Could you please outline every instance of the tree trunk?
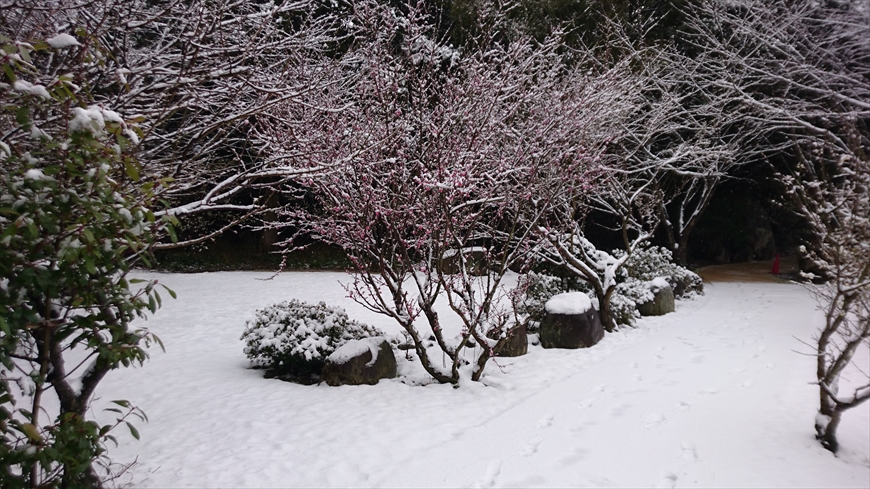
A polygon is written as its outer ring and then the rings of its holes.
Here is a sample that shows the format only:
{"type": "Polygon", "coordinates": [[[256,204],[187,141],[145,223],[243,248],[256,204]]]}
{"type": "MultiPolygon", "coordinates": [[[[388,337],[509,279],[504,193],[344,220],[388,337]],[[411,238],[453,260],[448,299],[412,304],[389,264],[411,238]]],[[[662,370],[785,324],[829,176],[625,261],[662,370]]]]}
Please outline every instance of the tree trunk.
{"type": "MultiPolygon", "coordinates": [[[[416,331],[412,337],[415,343],[415,349],[421,361],[422,366],[427,373],[440,383],[445,383],[456,384],[459,379],[455,376],[448,376],[439,371],[436,366],[432,363],[425,346],[416,334],[416,331]]],[[[411,332],[408,328],[405,330],[411,332]]]]}
{"type": "Polygon", "coordinates": [[[815,428],[817,433],[816,437],[821,443],[824,448],[836,454],[839,447],[836,436],[836,432],[842,417],[842,411],[836,408],[831,409],[824,409],[820,410],[820,415],[816,422],[815,428]],[[821,411],[830,411],[830,414],[826,414],[821,411]]]}
{"type": "Polygon", "coordinates": [[[482,348],[481,354],[476,363],[476,367],[472,375],[472,381],[479,381],[482,375],[488,361],[490,357],[490,349],[484,346],[485,344],[481,344],[482,348]]]}
{"type": "Polygon", "coordinates": [[[615,287],[610,287],[606,293],[600,294],[596,292],[599,302],[599,315],[602,325],[606,332],[611,333],[616,329],[616,326],[611,309],[610,302],[611,297],[615,287]]]}
{"type": "MultiPolygon", "coordinates": [[[[270,210],[265,213],[263,217],[266,226],[262,232],[262,240],[263,246],[266,251],[272,251],[273,246],[279,241],[278,227],[273,225],[269,227],[269,224],[277,222],[278,216],[276,211],[270,210]]],[[[270,209],[275,209],[279,207],[279,194],[276,192],[272,192],[264,202],[264,206],[270,209]]]]}
{"type": "Polygon", "coordinates": [[[682,267],[686,267],[688,263],[688,234],[681,236],[679,241],[677,245],[678,246],[676,250],[672,250],[672,254],[674,259],[678,265],[682,267]]]}

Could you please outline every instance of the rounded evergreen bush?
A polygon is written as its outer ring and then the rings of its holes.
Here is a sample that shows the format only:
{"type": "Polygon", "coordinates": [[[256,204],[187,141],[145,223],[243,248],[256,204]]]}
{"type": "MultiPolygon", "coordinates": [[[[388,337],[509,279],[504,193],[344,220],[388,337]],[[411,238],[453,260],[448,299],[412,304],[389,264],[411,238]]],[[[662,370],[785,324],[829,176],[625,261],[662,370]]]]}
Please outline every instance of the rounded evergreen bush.
{"type": "Polygon", "coordinates": [[[703,294],[703,280],[695,273],[673,262],[671,251],[662,247],[648,246],[639,248],[632,254],[625,266],[628,277],[643,281],[649,281],[661,276],[670,283],[676,298],[685,298],[703,294]]]}
{"type": "MultiPolygon", "coordinates": [[[[697,274],[673,262],[671,252],[665,248],[654,246],[642,246],[635,250],[622,269],[617,271],[616,277],[617,285],[611,297],[610,310],[615,322],[620,325],[632,325],[640,316],[637,307],[655,298],[649,283],[657,277],[665,278],[671,286],[676,298],[686,298],[703,293],[703,281],[697,274]]],[[[544,304],[554,295],[570,291],[578,291],[586,293],[593,299],[596,309],[598,308],[594,293],[589,285],[577,277],[559,277],[542,273],[531,272],[520,277],[517,288],[512,298],[515,314],[526,318],[527,329],[531,332],[535,331],[544,315],[544,304]]],[[[621,257],[625,252],[621,250],[613,250],[612,255],[617,258],[621,257]]]]}
{"type": "Polygon", "coordinates": [[[349,319],[343,308],[327,306],[324,302],[309,304],[295,299],[288,302],[284,302],[256,311],[254,319],[247,321],[245,330],[241,337],[245,342],[244,353],[256,367],[266,369],[266,376],[305,383],[317,382],[328,355],[350,340],[384,335],[381,331],[371,326],[349,319]]]}
{"type": "Polygon", "coordinates": [[[544,274],[531,272],[520,277],[516,293],[512,297],[512,304],[517,315],[526,317],[526,327],[528,332],[537,332],[540,323],[545,315],[545,303],[552,297],[567,290],[565,285],[560,278],[544,274]]]}

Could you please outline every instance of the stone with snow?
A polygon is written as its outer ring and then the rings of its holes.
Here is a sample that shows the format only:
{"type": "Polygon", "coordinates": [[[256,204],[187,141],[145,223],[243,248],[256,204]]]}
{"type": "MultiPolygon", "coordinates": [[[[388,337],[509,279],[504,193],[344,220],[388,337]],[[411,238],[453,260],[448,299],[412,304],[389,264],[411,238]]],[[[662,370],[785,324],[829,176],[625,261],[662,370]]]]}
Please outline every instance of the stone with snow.
{"type": "Polygon", "coordinates": [[[392,348],[384,337],[376,337],[349,341],[334,351],[327,359],[322,371],[320,380],[331,386],[348,385],[377,384],[380,379],[397,377],[397,363],[392,348]]]}
{"type": "Polygon", "coordinates": [[[673,312],[675,309],[675,296],[672,288],[666,279],[659,277],[649,282],[650,289],[654,296],[653,300],[639,305],[638,310],[642,316],[658,316],[673,312]]]}
{"type": "MultiPolygon", "coordinates": [[[[504,341],[493,349],[493,353],[498,357],[513,357],[525,355],[528,351],[528,338],[525,324],[520,324],[511,328],[506,332],[504,341]]],[[[496,337],[490,339],[498,339],[496,337]]]]}
{"type": "Polygon", "coordinates": [[[569,292],[554,296],[545,305],[546,314],[541,322],[539,335],[541,344],[544,348],[560,348],[573,349],[590,347],[598,343],[604,337],[604,330],[597,312],[592,306],[591,298],[580,292],[569,292]]]}
{"type": "Polygon", "coordinates": [[[581,314],[592,308],[592,303],[590,298],[585,294],[581,292],[566,292],[554,296],[546,302],[545,309],[547,313],[568,315],[581,314]]]}

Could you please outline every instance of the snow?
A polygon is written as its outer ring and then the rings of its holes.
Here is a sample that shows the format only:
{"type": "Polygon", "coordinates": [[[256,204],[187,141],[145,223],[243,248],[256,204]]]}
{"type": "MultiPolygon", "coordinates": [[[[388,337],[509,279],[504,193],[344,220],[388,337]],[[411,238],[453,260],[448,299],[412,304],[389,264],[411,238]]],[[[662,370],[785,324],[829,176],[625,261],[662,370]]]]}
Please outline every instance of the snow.
{"type": "Polygon", "coordinates": [[[545,307],[546,311],[552,314],[561,314],[566,315],[577,314],[581,314],[586,312],[592,308],[592,303],[590,298],[583,292],[566,292],[554,296],[546,302],[545,307]]]}
{"type": "Polygon", "coordinates": [[[104,109],[101,111],[105,121],[119,123],[117,124],[122,124],[123,120],[120,115],[116,112],[111,110],[104,109]]]}
{"type": "MultiPolygon", "coordinates": [[[[484,247],[474,246],[476,247],[467,247],[462,249],[461,251],[463,255],[470,255],[476,253],[484,253],[488,250],[484,247]]],[[[448,249],[443,253],[443,258],[448,259],[459,254],[460,250],[456,249],[448,249]]]]}
{"type": "Polygon", "coordinates": [[[662,277],[657,277],[650,281],[650,285],[654,288],[659,289],[670,287],[670,285],[666,278],[662,277]]]}
{"type": "Polygon", "coordinates": [[[46,41],[52,48],[57,49],[61,49],[73,46],[79,46],[80,44],[74,37],[68,34],[62,33],[50,38],[46,41]]]}
{"type": "Polygon", "coordinates": [[[343,364],[350,360],[363,354],[367,351],[372,352],[372,358],[365,366],[372,366],[377,361],[380,345],[384,340],[383,336],[358,340],[350,340],[329,355],[328,360],[336,364],[343,364]]]}
{"type": "Polygon", "coordinates": [[[25,172],[24,176],[25,180],[44,181],[53,181],[54,179],[46,175],[39,169],[30,169],[25,172]]]}
{"type": "MultiPolygon", "coordinates": [[[[111,372],[99,387],[92,412],[106,422],[115,420],[102,410],[112,399],[128,399],[146,411],[150,423],[136,422],[142,441],[118,430],[119,447],[109,444],[109,455],[118,463],[137,462],[125,476],[134,487],[869,487],[870,482],[870,407],[866,404],[845,413],[840,429],[841,454],[833,457],[813,437],[819,390],[814,384],[814,358],[803,354],[822,317],[807,291],[800,286],[774,283],[707,283],[706,294],[692,301],[678,301],[676,313],[639,319],[636,328],[609,334],[595,347],[582,350],[547,350],[531,345],[526,356],[500,359],[488,367],[482,383],[465,383],[458,389],[439,384],[417,385],[394,378],[372,386],[306,386],[263,378],[262,371],[250,369],[238,336],[255,310],[292,298],[344,307],[350,316],[396,335],[398,327],[347,299],[339,281],[350,282],[347,274],[322,272],[285,273],[268,282],[269,273],[226,272],[188,275],[140,273],[138,278],[154,278],[178,292],[179,300],[166,300],[157,315],[133,326],[149,328],[165,342],[166,354],[155,348],[144,367],[111,372]]],[[[422,368],[396,353],[401,376],[423,379],[422,368]]],[[[452,335],[461,327],[441,303],[442,326],[452,335]]],[[[867,371],[870,366],[868,351],[861,350],[855,360],[867,371]]]]}
{"type": "Polygon", "coordinates": [[[35,85],[28,82],[24,80],[16,80],[13,85],[14,89],[18,91],[25,92],[29,93],[33,95],[39,96],[45,99],[51,99],[51,96],[45,87],[41,85],[35,85]]]}
{"type": "Polygon", "coordinates": [[[103,111],[97,105],[91,105],[86,109],[79,107],[72,108],[74,118],[69,123],[69,133],[80,131],[90,132],[95,135],[99,135],[105,127],[105,120],[103,116],[103,111]]]}

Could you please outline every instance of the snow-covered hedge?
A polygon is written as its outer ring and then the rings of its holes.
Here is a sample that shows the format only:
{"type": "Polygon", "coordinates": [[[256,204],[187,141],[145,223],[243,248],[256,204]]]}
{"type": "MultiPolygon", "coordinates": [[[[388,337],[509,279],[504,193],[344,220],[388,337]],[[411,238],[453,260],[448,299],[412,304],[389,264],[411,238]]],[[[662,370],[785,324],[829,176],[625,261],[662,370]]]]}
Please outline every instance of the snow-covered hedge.
{"type": "Polygon", "coordinates": [[[316,381],[328,356],[348,341],[383,335],[380,331],[371,326],[349,319],[343,308],[327,306],[324,302],[310,304],[293,299],[257,311],[253,320],[247,321],[245,330],[241,337],[245,342],[244,354],[258,367],[267,369],[267,375],[303,382],[316,381]]]}
{"type": "MultiPolygon", "coordinates": [[[[636,307],[655,298],[650,283],[657,278],[665,278],[673,289],[677,298],[684,298],[703,293],[703,281],[697,274],[672,262],[671,252],[663,247],[650,246],[638,248],[627,261],[625,266],[618,271],[616,279],[618,283],[611,298],[610,306],[615,322],[620,325],[630,325],[641,316],[636,307]]],[[[577,279],[568,279],[531,272],[521,278],[513,302],[517,316],[526,317],[527,327],[533,332],[545,314],[544,305],[552,296],[569,291],[579,291],[587,293],[592,298],[597,310],[598,306],[594,293],[588,284],[577,279]]],[[[618,259],[624,252],[620,250],[613,250],[612,255],[618,259]]]]}

